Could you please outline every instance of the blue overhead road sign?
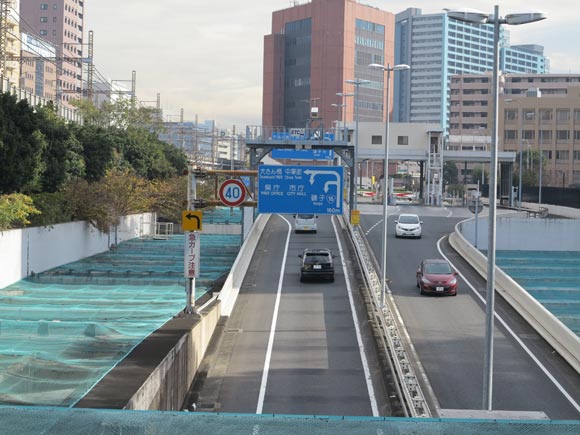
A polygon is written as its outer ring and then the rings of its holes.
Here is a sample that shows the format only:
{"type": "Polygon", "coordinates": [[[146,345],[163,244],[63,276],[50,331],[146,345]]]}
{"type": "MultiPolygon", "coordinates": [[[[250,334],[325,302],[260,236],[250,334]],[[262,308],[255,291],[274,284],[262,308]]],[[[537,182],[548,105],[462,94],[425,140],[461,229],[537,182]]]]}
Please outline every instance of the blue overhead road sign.
{"type": "Polygon", "coordinates": [[[327,150],[323,149],[304,149],[300,150],[284,149],[273,149],[271,152],[271,157],[275,159],[283,159],[306,160],[333,160],[334,156],[334,153],[332,149],[327,150]]]}
{"type": "Polygon", "coordinates": [[[258,212],[263,213],[287,213],[342,214],[343,193],[343,168],[332,166],[285,166],[261,165],[258,169],[258,212]]]}

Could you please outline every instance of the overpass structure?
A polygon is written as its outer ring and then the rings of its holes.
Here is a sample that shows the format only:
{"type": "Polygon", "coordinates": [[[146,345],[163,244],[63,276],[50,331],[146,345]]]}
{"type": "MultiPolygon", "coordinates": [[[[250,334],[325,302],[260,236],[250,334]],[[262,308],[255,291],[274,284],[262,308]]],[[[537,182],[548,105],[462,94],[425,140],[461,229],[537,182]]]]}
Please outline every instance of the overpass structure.
{"type": "MultiPolygon", "coordinates": [[[[356,124],[351,123],[346,126],[347,136],[340,130],[326,134],[306,129],[289,129],[282,127],[256,126],[248,126],[246,130],[246,145],[250,151],[250,162],[253,169],[257,166],[261,159],[275,150],[281,149],[301,151],[306,150],[333,150],[348,167],[352,169],[354,161],[375,160],[384,161],[385,153],[385,122],[359,122],[358,144],[353,143],[356,124]]],[[[443,132],[438,125],[415,123],[390,123],[388,153],[390,162],[412,161],[418,163],[420,168],[420,187],[419,196],[428,205],[442,206],[443,192],[443,170],[445,162],[464,163],[478,163],[482,165],[490,162],[491,154],[489,150],[448,150],[443,132]]],[[[498,197],[502,204],[513,205],[513,191],[512,186],[513,168],[517,153],[511,152],[497,152],[500,171],[498,179],[498,197]]],[[[349,204],[353,204],[352,196],[356,189],[353,170],[351,170],[349,204]]],[[[297,152],[293,157],[298,160],[313,159],[312,154],[305,154],[302,158],[297,152]]]]}

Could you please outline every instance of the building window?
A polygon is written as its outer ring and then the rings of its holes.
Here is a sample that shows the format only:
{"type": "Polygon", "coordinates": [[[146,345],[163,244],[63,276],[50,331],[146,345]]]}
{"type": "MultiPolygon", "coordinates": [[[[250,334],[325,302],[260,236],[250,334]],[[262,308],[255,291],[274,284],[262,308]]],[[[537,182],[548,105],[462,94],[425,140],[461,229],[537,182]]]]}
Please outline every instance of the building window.
{"type": "Polygon", "coordinates": [[[542,143],[547,142],[551,142],[552,136],[552,130],[542,130],[540,131],[539,132],[539,138],[541,142],[542,143]]]}
{"type": "Polygon", "coordinates": [[[41,3],[40,6],[40,10],[48,10],[48,4],[46,3],[41,3]]]}
{"type": "Polygon", "coordinates": [[[397,144],[400,145],[408,145],[408,136],[398,136],[398,139],[397,144]]]}
{"type": "Polygon", "coordinates": [[[378,135],[372,135],[371,140],[371,144],[374,145],[378,145],[382,144],[382,136],[378,135]]]}
{"type": "Polygon", "coordinates": [[[57,18],[55,15],[53,18],[53,23],[57,23],[57,18]]]}
{"type": "Polygon", "coordinates": [[[505,121],[515,121],[517,118],[517,111],[513,109],[505,109],[505,118],[504,116],[505,121]]]}
{"type": "Polygon", "coordinates": [[[515,130],[505,130],[504,137],[505,140],[513,140],[517,139],[517,131],[515,130]]]}
{"type": "Polygon", "coordinates": [[[569,151],[567,150],[556,150],[556,160],[566,160],[566,162],[569,158],[569,151]]]}
{"type": "Polygon", "coordinates": [[[553,110],[551,109],[541,109],[539,110],[540,120],[543,121],[550,121],[554,118],[551,117],[553,116],[552,114],[553,110]]]}
{"type": "Polygon", "coordinates": [[[557,130],[557,137],[556,135],[557,142],[568,142],[570,139],[570,131],[568,130],[557,130]]]}
{"type": "Polygon", "coordinates": [[[530,122],[535,120],[535,118],[536,114],[535,109],[523,109],[523,121],[525,121],[530,122]]]}
{"type": "Polygon", "coordinates": [[[48,17],[42,16],[40,18],[40,22],[43,23],[47,23],[48,21],[48,17]]]}
{"type": "Polygon", "coordinates": [[[575,130],[574,133],[574,140],[576,141],[580,140],[580,130],[575,130]]]}
{"type": "Polygon", "coordinates": [[[574,112],[574,121],[576,122],[580,122],[580,109],[575,109],[574,112]]]}
{"type": "Polygon", "coordinates": [[[48,34],[47,30],[40,30],[39,33],[39,35],[44,36],[46,36],[48,34]]]}
{"type": "Polygon", "coordinates": [[[533,140],[535,137],[535,130],[523,130],[522,133],[522,139],[533,140]]]}
{"type": "Polygon", "coordinates": [[[573,155],[574,160],[580,160],[580,151],[575,151],[574,150],[573,155]]]}
{"type": "Polygon", "coordinates": [[[566,109],[557,109],[556,112],[557,122],[569,122],[570,120],[570,110],[566,109]]]}

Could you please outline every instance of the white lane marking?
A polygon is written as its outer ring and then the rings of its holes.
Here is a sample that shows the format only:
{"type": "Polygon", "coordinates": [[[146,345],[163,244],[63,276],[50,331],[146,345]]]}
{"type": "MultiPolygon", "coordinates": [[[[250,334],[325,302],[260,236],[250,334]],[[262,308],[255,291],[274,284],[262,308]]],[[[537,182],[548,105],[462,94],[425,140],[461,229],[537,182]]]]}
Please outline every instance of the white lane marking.
{"type": "Polygon", "coordinates": [[[380,220],[369,228],[365,233],[365,235],[367,235],[376,227],[383,222],[383,219],[380,219],[380,220]]]}
{"type": "Polygon", "coordinates": [[[364,346],[362,339],[362,335],[360,330],[358,318],[354,304],[354,300],[352,295],[352,291],[348,274],[342,246],[337,230],[334,217],[331,219],[333,226],[340,253],[342,267],[345,274],[345,280],[354,323],[357,340],[367,387],[373,416],[378,417],[379,416],[377,403],[371,378],[370,371],[366,357],[364,346]]]}
{"type": "MultiPolygon", "coordinates": [[[[494,316],[502,325],[506,330],[522,348],[539,368],[564,396],[577,411],[580,412],[580,406],[566,390],[556,379],[517,335],[495,311],[494,316]]],[[[442,237],[437,244],[438,249],[441,256],[453,265],[454,269],[459,273],[459,275],[485,306],[486,301],[464,276],[459,271],[447,257],[442,252],[440,244],[444,237],[442,237]]]]}
{"type": "Polygon", "coordinates": [[[277,320],[279,309],[283,279],[285,271],[287,257],[290,238],[292,228],[290,223],[287,219],[280,215],[277,215],[287,223],[288,227],[288,231],[280,273],[276,298],[267,349],[261,383],[258,401],[257,405],[256,414],[262,414],[270,364],[275,334],[277,320]]]}

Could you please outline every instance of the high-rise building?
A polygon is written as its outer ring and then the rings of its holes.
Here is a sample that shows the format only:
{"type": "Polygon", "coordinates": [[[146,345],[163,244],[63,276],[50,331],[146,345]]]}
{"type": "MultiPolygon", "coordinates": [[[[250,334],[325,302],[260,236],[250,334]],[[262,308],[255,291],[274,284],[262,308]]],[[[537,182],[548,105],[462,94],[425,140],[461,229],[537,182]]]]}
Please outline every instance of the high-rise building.
{"type": "MultiPolygon", "coordinates": [[[[410,8],[396,15],[395,62],[411,65],[410,74],[401,74],[396,77],[395,86],[395,103],[394,120],[401,122],[423,122],[440,124],[447,132],[450,111],[449,84],[452,75],[461,74],[480,74],[493,70],[493,26],[462,22],[449,18],[445,13],[427,14],[423,15],[420,9],[410,8]]],[[[543,54],[543,47],[536,45],[509,46],[509,32],[502,27],[500,31],[500,69],[507,73],[547,73],[547,61],[543,54]]]]}
{"type": "Polygon", "coordinates": [[[8,81],[14,86],[19,86],[19,80],[20,68],[19,64],[20,48],[19,29],[18,16],[19,0],[0,0],[0,76],[8,81]]]}
{"type": "Polygon", "coordinates": [[[385,119],[384,107],[384,71],[367,68],[370,63],[393,64],[394,24],[394,15],[374,7],[364,5],[352,0],[313,0],[310,2],[274,12],[272,16],[272,33],[264,38],[263,110],[262,121],[264,126],[283,126],[291,128],[301,128],[307,125],[312,114],[311,108],[316,107],[325,129],[337,126],[341,121],[353,121],[355,111],[353,98],[340,97],[337,93],[351,93],[355,91],[354,85],[345,83],[346,80],[359,79],[370,80],[368,84],[359,87],[358,105],[359,121],[380,121],[385,119]]]}
{"type": "Polygon", "coordinates": [[[23,31],[34,35],[53,43],[56,49],[57,81],[57,103],[65,107],[71,107],[70,100],[82,98],[82,66],[83,44],[84,0],[54,0],[47,2],[40,0],[20,0],[20,26],[23,31]]]}
{"type": "Polygon", "coordinates": [[[56,100],[56,65],[54,59],[56,56],[56,51],[53,45],[47,42],[25,33],[21,33],[22,50],[21,51],[21,74],[20,87],[28,93],[34,94],[42,98],[55,102],[56,100]]]}

